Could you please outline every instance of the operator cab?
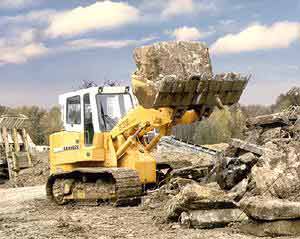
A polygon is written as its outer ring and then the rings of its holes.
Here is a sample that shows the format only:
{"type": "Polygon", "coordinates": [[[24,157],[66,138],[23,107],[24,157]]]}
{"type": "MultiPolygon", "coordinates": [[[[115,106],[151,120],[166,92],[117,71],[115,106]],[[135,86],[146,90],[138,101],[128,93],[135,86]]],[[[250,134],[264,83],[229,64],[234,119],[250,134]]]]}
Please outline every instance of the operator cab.
{"type": "Polygon", "coordinates": [[[125,116],[129,110],[131,110],[135,105],[135,100],[131,92],[129,87],[93,87],[76,91],[64,94],[59,97],[59,102],[61,106],[62,118],[65,130],[71,132],[84,132],[85,145],[92,145],[95,132],[108,132],[112,130],[121,118],[125,116]]]}

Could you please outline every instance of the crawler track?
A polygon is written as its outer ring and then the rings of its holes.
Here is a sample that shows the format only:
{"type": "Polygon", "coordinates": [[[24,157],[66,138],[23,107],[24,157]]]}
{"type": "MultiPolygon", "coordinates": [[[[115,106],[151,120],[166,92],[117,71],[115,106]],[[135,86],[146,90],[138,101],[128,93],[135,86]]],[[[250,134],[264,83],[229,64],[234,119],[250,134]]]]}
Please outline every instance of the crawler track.
{"type": "Polygon", "coordinates": [[[135,170],[124,168],[79,168],[71,172],[52,175],[49,177],[46,188],[47,190],[47,197],[58,204],[65,204],[71,201],[90,204],[98,204],[102,202],[109,202],[117,206],[121,206],[136,205],[140,203],[140,198],[142,194],[142,187],[137,173],[135,170]]]}

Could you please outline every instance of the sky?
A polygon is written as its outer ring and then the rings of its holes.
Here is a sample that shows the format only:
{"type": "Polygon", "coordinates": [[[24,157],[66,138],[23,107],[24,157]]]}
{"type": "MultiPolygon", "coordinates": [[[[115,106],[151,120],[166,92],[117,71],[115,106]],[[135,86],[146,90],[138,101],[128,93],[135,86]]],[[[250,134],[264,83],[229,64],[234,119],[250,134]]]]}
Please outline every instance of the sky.
{"type": "Polygon", "coordinates": [[[70,1],[52,0],[0,0],[0,105],[14,106],[37,105],[49,108],[58,103],[58,95],[78,88],[82,80],[92,80],[101,85],[106,80],[118,81],[123,85],[129,85],[131,73],[136,69],[132,55],[134,48],[160,41],[185,40],[205,42],[209,46],[214,73],[233,71],[253,75],[241,100],[241,104],[261,104],[268,105],[274,103],[278,95],[285,92],[291,87],[300,85],[300,0],[194,0],[142,0],[114,1],[74,0],[70,1]]]}

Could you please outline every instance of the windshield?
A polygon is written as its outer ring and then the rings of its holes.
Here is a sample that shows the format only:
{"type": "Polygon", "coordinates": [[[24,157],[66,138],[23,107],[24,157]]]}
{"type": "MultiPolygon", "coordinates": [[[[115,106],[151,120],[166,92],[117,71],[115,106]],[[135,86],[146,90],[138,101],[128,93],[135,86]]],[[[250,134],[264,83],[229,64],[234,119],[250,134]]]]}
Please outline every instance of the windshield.
{"type": "Polygon", "coordinates": [[[131,97],[128,93],[125,93],[121,94],[98,94],[96,97],[98,109],[99,120],[100,130],[103,131],[110,131],[118,122],[129,110],[133,108],[133,105],[131,97]]]}

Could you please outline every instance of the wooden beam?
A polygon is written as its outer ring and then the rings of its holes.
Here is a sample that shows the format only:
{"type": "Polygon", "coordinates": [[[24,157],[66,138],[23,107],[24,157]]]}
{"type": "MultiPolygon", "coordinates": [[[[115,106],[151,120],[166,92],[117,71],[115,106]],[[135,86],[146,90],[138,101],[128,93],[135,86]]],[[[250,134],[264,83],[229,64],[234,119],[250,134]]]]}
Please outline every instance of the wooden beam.
{"type": "Polygon", "coordinates": [[[2,129],[3,143],[4,141],[5,151],[6,157],[7,159],[10,150],[9,147],[8,136],[7,129],[8,128],[4,127],[2,129]]]}
{"type": "Polygon", "coordinates": [[[5,152],[6,160],[8,165],[9,177],[11,179],[13,179],[17,174],[14,167],[14,162],[12,152],[11,152],[8,140],[8,132],[6,127],[3,127],[2,130],[2,134],[5,148],[5,152]]]}
{"type": "Polygon", "coordinates": [[[30,152],[28,140],[27,133],[25,128],[23,128],[22,131],[22,135],[24,144],[25,150],[27,153],[28,163],[29,167],[32,167],[32,160],[30,152]]]}
{"type": "Polygon", "coordinates": [[[13,140],[14,144],[15,152],[20,152],[20,146],[18,138],[18,133],[16,128],[13,128],[12,131],[13,140]]]}

